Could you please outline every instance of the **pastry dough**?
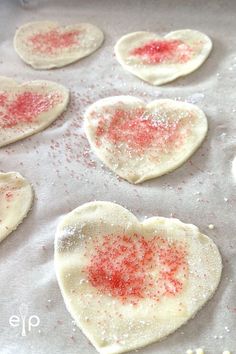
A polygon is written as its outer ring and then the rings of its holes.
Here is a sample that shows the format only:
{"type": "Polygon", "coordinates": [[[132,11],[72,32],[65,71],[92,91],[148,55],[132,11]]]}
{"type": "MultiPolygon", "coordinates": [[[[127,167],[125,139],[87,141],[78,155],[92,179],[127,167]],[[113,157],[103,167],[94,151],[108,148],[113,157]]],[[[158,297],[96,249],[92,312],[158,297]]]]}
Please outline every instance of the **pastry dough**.
{"type": "Polygon", "coordinates": [[[33,191],[31,186],[28,181],[24,178],[17,172],[10,172],[8,173],[0,173],[0,242],[5,238],[13,231],[17,228],[17,227],[23,220],[26,216],[28,212],[31,207],[33,200],[33,191]]]}
{"type": "Polygon", "coordinates": [[[79,207],[63,217],[57,229],[55,241],[55,264],[58,282],[67,308],[77,324],[101,354],[111,354],[120,353],[139,348],[163,338],[173,332],[196,314],[196,313],[214,293],[220,280],[222,268],[221,258],[217,247],[211,239],[201,233],[196,226],[183,223],[177,219],[171,219],[160,217],[153,217],[142,222],[138,221],[134,215],[124,208],[116,204],[108,202],[90,202],[79,207]]]}
{"type": "Polygon", "coordinates": [[[22,84],[19,84],[15,81],[9,78],[4,77],[0,77],[0,147],[22,139],[38,132],[48,127],[67,107],[69,100],[69,91],[63,86],[53,82],[39,80],[26,82],[22,84]]]}
{"type": "Polygon", "coordinates": [[[170,32],[162,38],[155,33],[141,31],[128,34],[119,39],[115,46],[115,52],[117,60],[122,66],[125,69],[141,79],[153,85],[160,85],[172,81],[181,76],[186,75],[196,70],[205,61],[212,49],[212,43],[209,37],[202,33],[194,30],[187,29],[170,32]]]}
{"type": "Polygon", "coordinates": [[[14,40],[14,46],[16,51],[23,61],[29,64],[36,69],[48,69],[65,66],[93,53],[95,51],[100,47],[104,39],[103,33],[100,29],[93,25],[88,23],[84,23],[62,27],[58,23],[49,21],[39,21],[26,24],[20,27],[16,32],[14,40]]]}
{"type": "Polygon", "coordinates": [[[113,171],[123,178],[132,183],[139,183],[144,181],[167,173],[175,169],[185,162],[195,151],[201,144],[207,132],[207,120],[205,114],[196,106],[188,103],[166,99],[157,100],[153,101],[146,105],[144,102],[137,98],[129,96],[118,96],[116,97],[110,97],[97,101],[88,108],[85,114],[85,128],[86,134],[92,148],[98,157],[113,171]]]}

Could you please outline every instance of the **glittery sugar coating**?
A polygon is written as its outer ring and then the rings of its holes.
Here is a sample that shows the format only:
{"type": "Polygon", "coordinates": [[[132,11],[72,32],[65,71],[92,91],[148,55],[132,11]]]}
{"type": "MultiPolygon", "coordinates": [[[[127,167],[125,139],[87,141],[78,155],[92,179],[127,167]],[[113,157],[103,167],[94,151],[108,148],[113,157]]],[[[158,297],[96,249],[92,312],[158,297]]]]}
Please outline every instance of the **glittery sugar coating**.
{"type": "Polygon", "coordinates": [[[185,63],[191,58],[191,54],[192,50],[187,44],[180,40],[153,40],[139,47],[133,49],[130,53],[133,56],[137,56],[143,59],[145,64],[158,64],[167,62],[170,63],[185,63]]]}
{"type": "Polygon", "coordinates": [[[188,276],[187,250],[185,243],[178,241],[169,241],[159,236],[149,239],[145,239],[142,235],[136,234],[131,236],[123,235],[114,236],[110,235],[105,236],[102,245],[95,245],[95,251],[90,260],[86,271],[90,282],[93,287],[97,288],[99,292],[118,298],[123,302],[128,302],[137,303],[138,299],[149,298],[158,301],[164,296],[175,296],[183,290],[185,282],[188,276]],[[158,274],[155,273],[158,268],[158,274]]]}
{"type": "Polygon", "coordinates": [[[17,94],[13,96],[9,94],[0,94],[1,111],[0,112],[0,128],[11,128],[19,124],[24,123],[32,123],[40,114],[48,111],[54,107],[55,105],[59,103],[61,99],[60,95],[56,93],[44,94],[29,91],[25,91],[25,92],[17,94]]]}
{"type": "Polygon", "coordinates": [[[168,151],[175,147],[180,145],[183,141],[185,135],[180,131],[183,124],[180,119],[169,119],[156,114],[146,113],[144,109],[134,109],[129,111],[125,111],[121,109],[117,109],[114,113],[109,123],[102,117],[100,120],[96,131],[97,143],[101,137],[103,137],[113,144],[125,143],[129,149],[141,153],[151,147],[162,150],[168,151]]]}
{"type": "Polygon", "coordinates": [[[28,38],[28,43],[33,46],[32,47],[33,51],[38,53],[52,55],[52,54],[56,54],[58,50],[62,49],[66,49],[71,47],[74,45],[79,45],[79,41],[78,36],[80,35],[80,31],[76,30],[66,31],[62,31],[55,29],[54,29],[47,32],[39,33],[37,33],[33,35],[28,38]]]}

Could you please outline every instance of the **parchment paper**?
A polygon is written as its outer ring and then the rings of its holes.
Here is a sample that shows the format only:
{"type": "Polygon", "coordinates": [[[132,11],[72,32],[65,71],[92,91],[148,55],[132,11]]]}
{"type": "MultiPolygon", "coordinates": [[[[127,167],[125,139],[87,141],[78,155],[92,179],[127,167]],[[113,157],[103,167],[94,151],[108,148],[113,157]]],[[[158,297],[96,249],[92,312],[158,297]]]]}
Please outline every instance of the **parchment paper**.
{"type": "Polygon", "coordinates": [[[66,85],[71,91],[71,101],[68,111],[45,131],[4,148],[0,149],[0,171],[18,171],[32,182],[35,192],[35,202],[29,215],[16,231],[0,244],[0,354],[7,354],[96,354],[95,350],[75,326],[66,310],[56,281],[53,262],[53,243],[56,226],[63,215],[83,203],[94,200],[116,201],[136,214],[140,219],[157,215],[168,217],[172,215],[185,222],[195,224],[215,241],[220,249],[224,264],[223,276],[218,291],[194,319],[163,341],[139,350],[139,354],[180,354],[191,348],[204,347],[207,353],[220,354],[226,349],[236,352],[236,288],[235,284],[236,260],[236,236],[235,227],[236,185],[231,172],[232,159],[236,153],[236,46],[235,1],[169,1],[109,1],[104,0],[70,1],[45,1],[35,0],[23,6],[17,1],[0,0],[0,75],[13,77],[20,81],[39,79],[49,79],[66,85]],[[120,94],[129,94],[142,98],[147,102],[160,97],[185,100],[196,104],[205,111],[209,120],[209,133],[202,146],[187,163],[169,175],[135,186],[119,179],[99,162],[90,150],[83,129],[83,113],[87,105],[101,98],[120,94]],[[113,52],[114,43],[125,33],[141,30],[148,30],[163,33],[184,28],[192,28],[206,33],[213,39],[214,49],[206,63],[193,74],[161,87],[152,87],[124,71],[116,61],[113,52]],[[106,39],[102,48],[89,57],[65,68],[48,71],[36,71],[22,62],[13,49],[12,40],[17,27],[27,22],[47,19],[57,20],[65,24],[88,21],[104,29],[106,39]],[[26,335],[22,336],[22,317],[15,328],[8,323],[11,316],[20,316],[21,304],[27,305],[26,335]],[[41,323],[29,331],[28,323],[36,324],[38,317],[41,323]],[[215,224],[213,231],[208,229],[209,224],[215,224]]]}

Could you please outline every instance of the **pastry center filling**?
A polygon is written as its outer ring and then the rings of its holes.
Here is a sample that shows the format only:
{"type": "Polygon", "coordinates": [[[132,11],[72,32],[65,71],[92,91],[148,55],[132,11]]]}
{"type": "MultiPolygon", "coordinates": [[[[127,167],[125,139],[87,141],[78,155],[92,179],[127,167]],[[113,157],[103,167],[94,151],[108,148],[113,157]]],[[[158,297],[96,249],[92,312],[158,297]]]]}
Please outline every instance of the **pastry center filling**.
{"type": "Polygon", "coordinates": [[[39,114],[46,112],[53,108],[57,104],[61,101],[60,95],[53,93],[48,94],[44,94],[28,91],[24,91],[26,92],[15,94],[12,98],[12,95],[5,93],[0,94],[0,128],[10,128],[15,126],[21,123],[32,123],[39,114]]]}
{"type": "Polygon", "coordinates": [[[187,249],[185,243],[178,241],[170,241],[159,236],[147,239],[137,233],[130,236],[124,235],[112,236],[108,235],[104,237],[104,241],[99,245],[95,245],[95,251],[91,257],[88,265],[86,271],[90,284],[103,294],[119,298],[124,302],[130,301],[135,303],[140,299],[149,298],[158,301],[164,296],[174,296],[182,291],[188,276],[187,249]]]}
{"type": "Polygon", "coordinates": [[[171,63],[184,63],[188,61],[191,57],[192,52],[191,48],[187,44],[180,40],[153,40],[139,47],[133,49],[130,53],[132,56],[136,56],[141,58],[145,64],[157,64],[166,62],[171,63]]]}
{"type": "Polygon", "coordinates": [[[184,141],[187,131],[187,122],[186,117],[189,121],[189,114],[183,114],[179,117],[170,117],[169,113],[164,114],[152,113],[147,113],[142,109],[134,109],[130,111],[126,111],[119,109],[117,109],[109,120],[102,117],[100,119],[96,131],[97,145],[99,145],[100,138],[103,137],[111,143],[116,144],[117,148],[120,144],[124,144],[131,150],[133,150],[139,153],[151,148],[157,149],[167,153],[173,149],[179,147],[184,141]]]}
{"type": "Polygon", "coordinates": [[[33,35],[28,38],[28,42],[32,45],[33,49],[33,51],[43,54],[53,54],[57,52],[57,50],[70,48],[74,45],[78,45],[79,41],[78,37],[81,31],[75,30],[68,31],[64,32],[56,29],[54,29],[47,32],[41,33],[37,33],[33,35]]]}

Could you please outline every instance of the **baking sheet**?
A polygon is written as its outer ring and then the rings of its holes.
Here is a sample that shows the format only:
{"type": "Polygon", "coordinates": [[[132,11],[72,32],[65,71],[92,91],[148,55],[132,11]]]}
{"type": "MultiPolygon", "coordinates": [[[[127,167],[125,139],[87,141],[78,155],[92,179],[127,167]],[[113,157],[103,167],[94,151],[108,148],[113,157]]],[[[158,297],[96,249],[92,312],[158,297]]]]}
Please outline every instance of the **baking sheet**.
{"type": "Polygon", "coordinates": [[[139,350],[139,354],[172,354],[183,353],[190,348],[204,347],[207,353],[217,354],[226,349],[236,352],[236,289],[235,282],[236,274],[235,228],[236,184],[231,173],[231,164],[236,151],[235,135],[236,131],[236,60],[235,1],[140,1],[95,1],[42,1],[38,0],[24,1],[2,1],[0,3],[0,74],[13,77],[18,80],[49,79],[65,85],[71,90],[71,101],[68,111],[45,131],[24,140],[0,149],[0,171],[18,171],[32,183],[35,191],[35,201],[31,212],[23,224],[0,245],[0,309],[0,354],[7,354],[47,354],[51,353],[84,354],[96,354],[95,350],[74,324],[64,305],[56,280],[53,263],[53,243],[56,226],[61,217],[82,203],[94,200],[116,201],[136,214],[140,219],[157,215],[168,217],[175,216],[185,222],[197,224],[202,232],[208,234],[219,246],[224,262],[223,276],[218,290],[212,300],[187,324],[163,341],[139,350]],[[205,111],[209,120],[209,133],[202,146],[187,163],[169,175],[135,186],[119,179],[99,162],[90,150],[83,129],[83,113],[87,105],[101,98],[120,94],[130,94],[148,101],[158,98],[168,98],[185,100],[196,104],[205,111]],[[192,28],[206,33],[213,39],[214,49],[206,63],[193,74],[161,87],[152,87],[124,71],[114,58],[113,47],[117,39],[128,32],[147,30],[163,33],[182,28],[192,28]],[[36,71],[22,62],[13,50],[12,41],[16,28],[26,22],[47,19],[57,20],[65,24],[90,21],[104,30],[106,38],[103,47],[89,57],[65,68],[48,71],[36,71]],[[22,337],[22,318],[18,327],[10,326],[9,321],[12,315],[21,317],[20,312],[25,311],[21,304],[27,305],[26,335],[22,337]],[[28,330],[30,316],[35,316],[31,322],[36,325],[38,317],[40,324],[28,330]],[[215,224],[213,231],[208,229],[209,224],[215,224]]]}

